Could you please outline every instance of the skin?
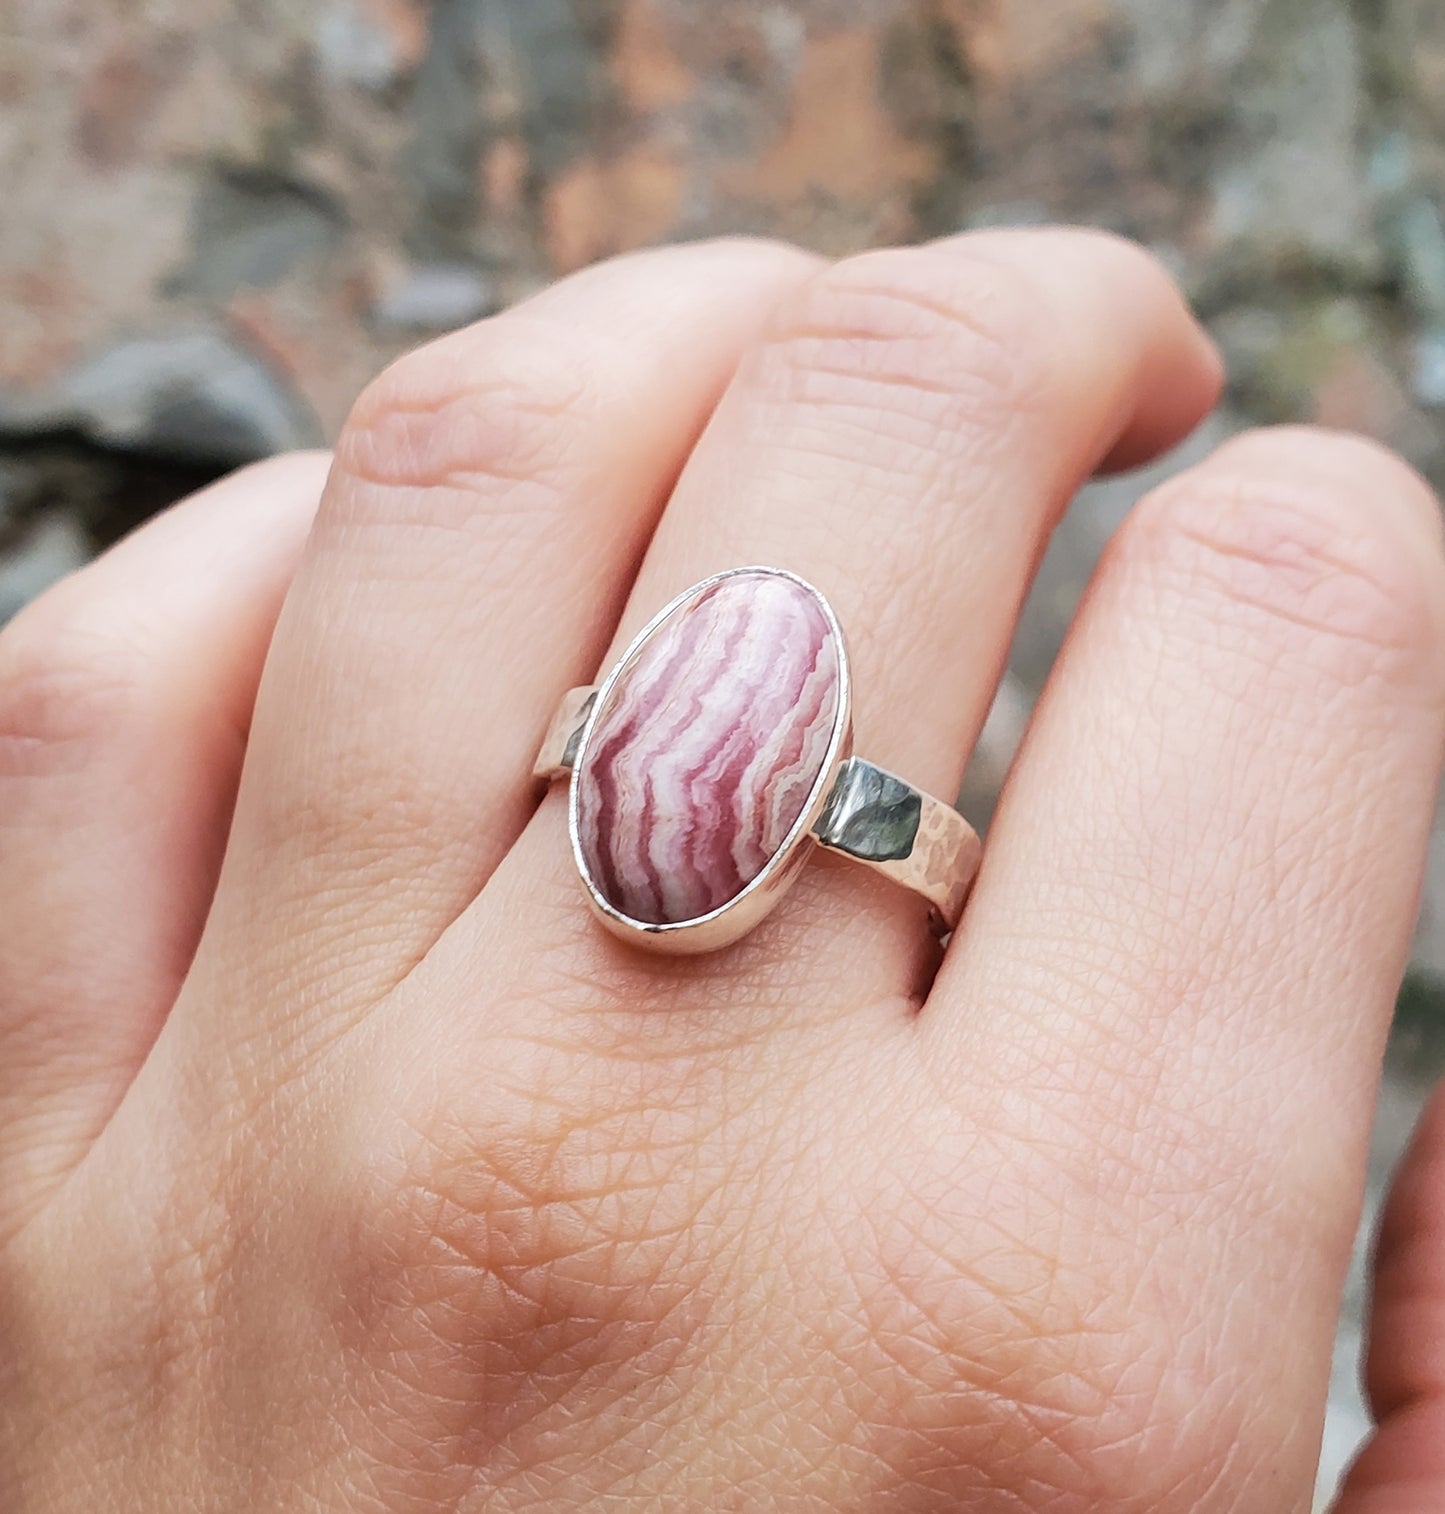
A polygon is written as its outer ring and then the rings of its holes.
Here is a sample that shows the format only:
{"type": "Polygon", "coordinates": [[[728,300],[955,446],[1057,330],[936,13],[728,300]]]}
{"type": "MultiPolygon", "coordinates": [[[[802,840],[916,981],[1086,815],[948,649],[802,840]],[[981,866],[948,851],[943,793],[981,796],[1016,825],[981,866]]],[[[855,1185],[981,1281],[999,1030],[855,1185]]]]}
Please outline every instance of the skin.
{"type": "MultiPolygon", "coordinates": [[[[1161,269],[1137,248],[1087,232],[992,233],[829,265],[782,246],[724,241],[604,264],[403,361],[361,398],[335,453],[263,464],[180,506],[30,608],[0,636],[0,1499],[7,1514],[191,1511],[866,1511],[870,1514],[1307,1510],[1339,1292],[1358,1206],[1379,1058],[1408,945],[1445,738],[1445,568],[1436,501],[1406,466],[1365,441],[1296,429],[1244,436],[1139,506],[1100,565],[1006,790],[974,902],[945,956],[929,940],[917,899],[824,856],[767,924],[730,952],[688,963],[641,957],[594,926],[571,868],[562,791],[541,797],[527,773],[559,692],[591,678],[669,596],[717,568],[762,561],[800,572],[828,592],[851,639],[860,751],[941,794],[953,791],[986,712],[1031,570],[1071,493],[1094,471],[1142,463],[1187,434],[1217,399],[1220,364],[1161,269]]],[[[1424,1514],[1445,1502],[1445,1105],[1436,1104],[1401,1175],[1382,1236],[1368,1379],[1381,1426],[1351,1477],[1341,1514],[1424,1514]]]]}

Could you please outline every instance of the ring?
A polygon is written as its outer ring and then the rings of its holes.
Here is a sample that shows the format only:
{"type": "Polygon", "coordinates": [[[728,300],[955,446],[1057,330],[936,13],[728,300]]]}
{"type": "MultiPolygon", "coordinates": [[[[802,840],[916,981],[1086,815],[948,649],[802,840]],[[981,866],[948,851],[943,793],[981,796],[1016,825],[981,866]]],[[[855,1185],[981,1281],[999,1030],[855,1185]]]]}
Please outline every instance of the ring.
{"type": "Polygon", "coordinates": [[[794,574],[770,567],[747,567],[715,574],[676,597],[638,635],[600,686],[573,689],[561,701],[534,769],[539,779],[570,778],[569,826],[573,855],[594,912],[613,934],[656,951],[689,955],[728,946],[754,928],[776,907],[817,845],[864,864],[926,898],[934,931],[945,937],[956,927],[981,860],[981,841],[956,809],[853,754],[849,661],[843,631],[823,594],[794,574]]]}

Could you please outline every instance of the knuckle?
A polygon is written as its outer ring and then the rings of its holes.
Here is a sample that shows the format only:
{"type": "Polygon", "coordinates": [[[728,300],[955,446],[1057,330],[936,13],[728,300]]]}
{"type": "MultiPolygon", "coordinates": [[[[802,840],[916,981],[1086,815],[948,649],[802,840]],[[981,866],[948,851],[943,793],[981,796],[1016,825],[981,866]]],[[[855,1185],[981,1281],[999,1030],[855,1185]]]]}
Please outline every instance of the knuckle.
{"type": "Polygon", "coordinates": [[[354,407],[337,446],[337,467],[353,481],[394,490],[425,490],[451,486],[476,494],[510,494],[510,489],[558,481],[578,456],[565,438],[596,419],[600,398],[610,387],[601,381],[604,358],[597,345],[602,339],[570,330],[565,335],[539,319],[512,314],[456,334],[401,358],[369,386],[354,407]]]}
{"type": "Polygon", "coordinates": [[[1303,472],[1260,466],[1257,439],[1165,485],[1143,503],[1123,529],[1116,551],[1162,583],[1170,595],[1215,601],[1232,623],[1258,626],[1276,648],[1335,658],[1335,672],[1353,682],[1375,674],[1414,682],[1423,661],[1434,657],[1440,622],[1442,563],[1439,551],[1421,551],[1422,540],[1375,508],[1382,486],[1418,495],[1422,488],[1401,464],[1389,460],[1393,478],[1380,477],[1383,453],[1369,452],[1373,481],[1361,479],[1354,450],[1368,444],[1351,442],[1341,445],[1334,464],[1303,472]]]}
{"type": "Polygon", "coordinates": [[[1042,405],[1052,379],[1048,344],[1040,339],[1039,305],[1026,274],[1000,262],[953,249],[885,249],[855,256],[827,268],[780,308],[765,335],[763,358],[779,364],[788,397],[830,406],[906,413],[933,426],[964,427],[973,435],[1042,405]],[[900,398],[889,404],[890,390],[900,398]]]}
{"type": "Polygon", "coordinates": [[[145,658],[141,649],[89,599],[80,578],[57,587],[22,611],[0,634],[0,775],[15,776],[66,770],[83,765],[94,750],[109,743],[145,716],[145,658]]]}
{"type": "MultiPolygon", "coordinates": [[[[617,254],[597,265],[605,269],[626,269],[640,274],[650,272],[665,276],[669,271],[694,265],[713,270],[724,279],[751,272],[766,278],[794,279],[824,265],[821,255],[783,238],[754,233],[742,232],[709,236],[694,240],[650,246],[617,254]]],[[[565,288],[565,282],[552,288],[565,288]]]]}
{"type": "Polygon", "coordinates": [[[659,1157],[639,1110],[585,1111],[528,1093],[534,1078],[558,1071],[551,1048],[517,1046],[480,1107],[476,1095],[434,1085],[423,1100],[402,1099],[402,1116],[366,1146],[348,1181],[353,1189],[344,1286],[355,1327],[346,1347],[364,1360],[405,1356],[418,1370],[402,1388],[410,1398],[468,1397],[491,1432],[508,1433],[571,1389],[584,1375],[595,1380],[647,1353],[671,1357],[700,1324],[698,1296],[702,1260],[687,1247],[686,1199],[661,1180],[659,1157]],[[526,1084],[512,1088],[511,1071],[522,1071],[526,1084]]]}
{"type": "MultiPolygon", "coordinates": [[[[1061,1188],[1051,1209],[1060,1228],[1054,1240],[1043,1240],[1005,1212],[983,1223],[960,1224],[961,1199],[970,1181],[945,1165],[906,1186],[901,1224],[873,1229],[887,1250],[875,1260],[870,1304],[875,1340],[884,1341],[908,1388],[908,1429],[944,1452],[947,1465],[966,1464],[965,1439],[984,1434],[999,1451],[986,1475],[1039,1491],[1021,1507],[1054,1507],[1060,1494],[1085,1484],[1094,1495],[1087,1507],[1130,1508],[1197,1507],[1179,1491],[1185,1483],[1201,1502],[1245,1428],[1231,1410],[1231,1383],[1208,1356],[1215,1348],[1207,1331],[1167,1348],[1151,1337],[1130,1290],[1154,1284],[1116,1266],[1138,1235],[1120,1238],[1120,1253],[1108,1229],[1061,1188]],[[1071,1237],[1088,1232],[1115,1261],[1064,1265],[1071,1237]],[[1196,1417],[1200,1380],[1220,1384],[1213,1412],[1196,1417]]],[[[1040,1176],[1030,1169],[1025,1186],[1032,1191],[1040,1176]]]]}
{"type": "Polygon", "coordinates": [[[1059,250],[1083,261],[1083,266],[1108,276],[1118,287],[1133,289],[1142,299],[1156,293],[1174,302],[1186,301],[1178,280],[1162,258],[1148,247],[1128,236],[1102,228],[1086,226],[1068,226],[1055,229],[1047,234],[1058,239],[1059,250]]]}

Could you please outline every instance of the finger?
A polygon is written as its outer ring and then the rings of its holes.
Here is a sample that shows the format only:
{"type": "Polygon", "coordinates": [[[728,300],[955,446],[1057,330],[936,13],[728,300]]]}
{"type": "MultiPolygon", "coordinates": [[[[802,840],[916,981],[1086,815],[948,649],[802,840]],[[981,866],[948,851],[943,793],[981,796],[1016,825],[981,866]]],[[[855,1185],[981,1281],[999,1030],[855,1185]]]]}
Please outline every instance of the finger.
{"type": "MultiPolygon", "coordinates": [[[[218,960],[244,959],[258,903],[287,929],[264,970],[308,989],[343,974],[359,1002],[401,978],[470,900],[537,804],[531,767],[560,690],[587,677],[612,629],[633,570],[679,467],[748,337],[780,294],[813,267],[812,258],[772,243],[723,242],[639,255],[581,273],[512,312],[406,358],[359,403],[339,442],[336,468],[267,672],[218,915],[218,960]]],[[[295,1033],[328,1035],[327,1023],[277,1008],[295,1033]]],[[[265,1037],[265,1023],[239,1027],[265,1037]]]]}
{"type": "Polygon", "coordinates": [[[1286,1487],[1312,1476],[1338,1300],[1358,1209],[1380,1051],[1408,947],[1441,759],[1445,706],[1445,580],[1437,505],[1411,471],[1369,444],[1320,433],[1288,430],[1241,439],[1149,500],[1124,527],[1089,592],[994,821],[983,878],[920,1023],[921,1052],[943,1088],[1032,1159],[1039,1191],[1062,1186],[1090,1234],[1117,1238],[1070,1285],[1135,1300],[1154,1413],[1189,1415],[1220,1461],[1216,1507],[1235,1508],[1249,1467],[1266,1456],[1286,1487]],[[1210,1411],[1183,1399],[1208,1377],[1210,1411]]]}
{"type": "MultiPolygon", "coordinates": [[[[867,253],[821,273],[783,304],[745,361],[693,455],[648,552],[613,652],[677,591],[720,569],[757,562],[795,571],[827,594],[850,641],[858,749],[862,755],[941,795],[952,796],[1003,664],[1017,609],[1051,525],[1079,484],[1110,455],[1139,455],[1178,440],[1213,404],[1219,380],[1218,360],[1162,269],[1138,248],[1092,232],[1052,231],[979,235],[920,249],[867,253]]],[[[791,980],[830,1005],[840,983],[849,1002],[909,990],[932,953],[920,901],[820,857],[797,894],[743,948],[747,964],[786,956],[791,980]]],[[[569,942],[584,926],[558,802],[516,856],[515,887],[483,902],[483,913],[557,921],[569,942]]]]}
{"type": "Polygon", "coordinates": [[[0,1040],[0,1227],[23,1216],[88,1146],[145,1056],[191,959],[213,892],[260,670],[276,614],[321,494],[329,459],[320,454],[283,458],[240,473],[162,516],[20,614],[0,638],[0,1040]]]}
{"type": "Polygon", "coordinates": [[[1378,1429],[1350,1471],[1336,1514],[1423,1514],[1445,1506],[1445,1090],[1435,1094],[1391,1189],[1378,1239],[1366,1381],[1378,1429]]]}

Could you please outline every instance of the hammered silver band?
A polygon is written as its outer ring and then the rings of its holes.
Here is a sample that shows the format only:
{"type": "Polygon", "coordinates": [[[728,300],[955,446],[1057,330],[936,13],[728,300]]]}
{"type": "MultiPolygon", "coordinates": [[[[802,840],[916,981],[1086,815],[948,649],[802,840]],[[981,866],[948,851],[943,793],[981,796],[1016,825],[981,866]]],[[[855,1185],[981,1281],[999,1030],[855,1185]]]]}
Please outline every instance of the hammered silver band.
{"type": "Polygon", "coordinates": [[[982,859],[979,836],[955,808],[853,753],[850,667],[843,632],[825,598],[797,576],[775,568],[746,568],[721,573],[680,594],[645,628],[601,685],[575,688],[562,697],[533,769],[541,780],[570,779],[569,825],[574,856],[595,913],[613,933],[654,950],[684,954],[712,950],[741,938],[776,906],[815,847],[820,846],[882,874],[927,900],[932,928],[941,938],[955,930],[982,859]]]}
{"type": "MultiPolygon", "coordinates": [[[[810,834],[819,845],[871,868],[927,899],[934,933],[946,937],[956,928],[981,862],[982,844],[974,829],[955,808],[860,757],[848,757],[843,763],[810,834]]],[[[561,700],[537,760],[533,776],[549,782],[571,776],[588,720],[596,704],[600,685],[571,689],[561,700]]]]}

